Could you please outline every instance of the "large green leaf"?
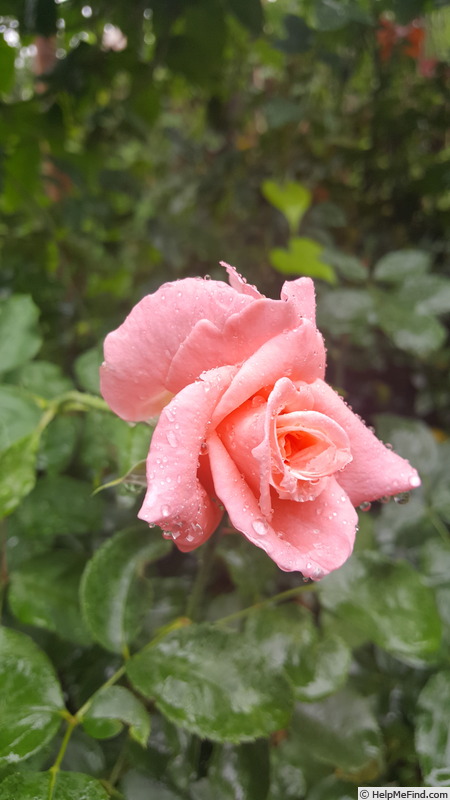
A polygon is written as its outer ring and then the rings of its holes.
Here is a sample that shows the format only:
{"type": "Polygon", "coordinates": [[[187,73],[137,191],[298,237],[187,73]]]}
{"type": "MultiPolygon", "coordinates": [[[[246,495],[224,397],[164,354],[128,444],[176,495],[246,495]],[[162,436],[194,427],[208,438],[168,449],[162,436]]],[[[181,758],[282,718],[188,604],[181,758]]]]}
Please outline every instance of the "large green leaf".
{"type": "Polygon", "coordinates": [[[109,796],[99,781],[87,775],[71,772],[59,772],[52,791],[50,791],[51,779],[51,773],[26,773],[11,775],[0,784],[0,800],[108,800],[109,796]]]}
{"type": "MultiPolygon", "coordinates": [[[[52,666],[47,657],[27,635],[2,627],[0,633],[0,764],[11,764],[28,757],[42,748],[56,733],[61,722],[61,712],[64,707],[61,689],[52,666]]],[[[10,793],[8,800],[15,795],[10,793]]]]}
{"type": "Polygon", "coordinates": [[[396,347],[421,358],[425,357],[437,350],[444,343],[446,336],[446,330],[436,317],[426,313],[419,313],[399,291],[388,295],[384,293],[379,295],[377,299],[377,313],[379,324],[384,333],[388,336],[396,347]]]}
{"type": "Polygon", "coordinates": [[[5,94],[9,93],[13,87],[15,79],[15,67],[16,49],[8,44],[2,35],[0,38],[0,94],[4,93],[5,94]]]}
{"type": "Polygon", "coordinates": [[[63,639],[82,644],[88,644],[91,640],[81,615],[78,593],[79,583],[86,559],[73,552],[59,550],[32,559],[22,564],[19,569],[11,573],[8,598],[12,612],[23,624],[36,626],[55,632],[63,639]]]}
{"type": "Polygon", "coordinates": [[[58,535],[76,534],[81,535],[98,530],[101,524],[103,505],[103,500],[100,496],[92,497],[92,488],[89,483],[64,475],[50,475],[39,479],[34,490],[23,503],[17,513],[14,523],[22,532],[30,537],[44,537],[50,539],[58,535]]]}
{"type": "Polygon", "coordinates": [[[58,365],[47,361],[35,360],[24,365],[14,376],[14,382],[21,386],[27,391],[45,398],[50,399],[56,396],[72,390],[74,386],[71,380],[63,374],[62,370],[58,365]]]}
{"type": "Polygon", "coordinates": [[[419,710],[417,717],[415,738],[416,746],[425,780],[427,786],[450,786],[450,767],[449,763],[450,733],[448,714],[450,703],[450,671],[446,670],[432,676],[420,694],[418,706],[419,710]]]}
{"type": "Polygon", "coordinates": [[[0,298],[0,373],[13,370],[32,358],[42,345],[37,323],[40,312],[29,295],[14,295],[5,299],[0,298]]]}
{"type": "MultiPolygon", "coordinates": [[[[119,721],[118,733],[122,728],[122,722],[130,726],[130,734],[142,747],[146,747],[150,732],[150,716],[141,702],[126,687],[112,686],[99,691],[95,696],[83,720],[83,724],[87,733],[97,738],[104,738],[101,726],[105,721],[119,721]]],[[[111,736],[108,731],[105,736],[111,736]]]]}
{"type": "Polygon", "coordinates": [[[419,659],[427,659],[437,655],[441,640],[441,625],[434,595],[431,589],[424,585],[415,569],[406,562],[395,562],[375,552],[362,552],[354,555],[343,567],[321,581],[319,588],[322,603],[333,615],[361,633],[366,641],[372,641],[398,658],[413,662],[419,659]]]}
{"type": "Polygon", "coordinates": [[[421,475],[430,476],[435,470],[438,464],[439,450],[436,440],[430,428],[424,423],[419,420],[414,420],[392,414],[380,414],[375,417],[376,427],[378,436],[399,454],[411,462],[419,471],[421,475]]]}
{"type": "Polygon", "coordinates": [[[359,695],[349,687],[318,703],[298,705],[293,726],[303,747],[316,758],[330,764],[346,773],[355,773],[381,762],[382,740],[380,731],[370,699],[359,695]]]}
{"type": "Polygon", "coordinates": [[[299,183],[291,182],[283,184],[279,184],[271,180],[267,180],[263,182],[261,189],[265,198],[286,217],[290,227],[291,233],[295,233],[301,220],[311,204],[311,192],[306,187],[299,183]]]}
{"type": "Polygon", "coordinates": [[[276,668],[239,634],[227,632],[206,624],[189,626],[170,634],[153,647],[148,647],[137,654],[127,663],[127,673],[135,688],[147,697],[153,698],[158,707],[171,721],[203,737],[218,741],[239,742],[266,735],[286,725],[290,716],[292,698],[288,683],[276,668]]]}
{"type": "Polygon", "coordinates": [[[171,551],[171,544],[160,537],[158,533],[143,526],[135,529],[121,531],[102,545],[88,564],[84,574],[81,586],[81,601],[85,621],[94,638],[107,649],[119,653],[136,634],[136,619],[131,626],[129,612],[130,600],[136,602],[136,585],[138,574],[146,563],[154,562],[171,551]]]}

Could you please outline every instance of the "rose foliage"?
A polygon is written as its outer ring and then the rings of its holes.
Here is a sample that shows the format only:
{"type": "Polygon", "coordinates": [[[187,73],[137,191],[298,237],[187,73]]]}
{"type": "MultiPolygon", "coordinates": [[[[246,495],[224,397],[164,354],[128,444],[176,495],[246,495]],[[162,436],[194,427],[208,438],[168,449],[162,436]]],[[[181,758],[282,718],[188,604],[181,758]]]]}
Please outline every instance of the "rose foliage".
{"type": "Polygon", "coordinates": [[[193,550],[207,540],[219,524],[225,508],[234,527],[265,552],[285,571],[298,571],[315,580],[344,564],[352,551],[357,524],[356,505],[419,487],[420,477],[407,461],[385,447],[346,403],[325,381],[325,346],[315,323],[314,283],[306,277],[284,283],[279,301],[266,298],[225,263],[231,286],[220,281],[191,278],[166,284],[137,304],[123,324],[105,339],[105,362],[100,370],[103,397],[117,414],[129,422],[144,421],[160,414],[147,459],[147,492],[138,516],[152,526],[158,524],[183,552],[193,550]]]}

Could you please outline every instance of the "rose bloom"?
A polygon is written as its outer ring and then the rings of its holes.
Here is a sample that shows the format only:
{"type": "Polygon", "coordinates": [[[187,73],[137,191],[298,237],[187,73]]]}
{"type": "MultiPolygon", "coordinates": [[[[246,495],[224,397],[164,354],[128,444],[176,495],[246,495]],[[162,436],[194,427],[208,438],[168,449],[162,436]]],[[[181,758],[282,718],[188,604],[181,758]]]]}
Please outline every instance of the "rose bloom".
{"type": "Polygon", "coordinates": [[[183,552],[195,549],[212,535],[226,509],[233,526],[267,554],[285,571],[299,570],[306,577],[317,579],[342,565],[352,552],[357,524],[355,505],[405,491],[421,484],[417,473],[409,463],[384,446],[335,391],[324,381],[325,353],[323,339],[315,324],[314,283],[306,277],[284,283],[279,301],[265,298],[231,267],[225,264],[231,286],[219,281],[191,277],[163,285],[153,294],[142,298],[118,329],[106,336],[105,361],[101,368],[101,391],[114,412],[129,422],[146,421],[159,415],[147,460],[147,492],[138,516],[150,525],[159,525],[183,552]]]}

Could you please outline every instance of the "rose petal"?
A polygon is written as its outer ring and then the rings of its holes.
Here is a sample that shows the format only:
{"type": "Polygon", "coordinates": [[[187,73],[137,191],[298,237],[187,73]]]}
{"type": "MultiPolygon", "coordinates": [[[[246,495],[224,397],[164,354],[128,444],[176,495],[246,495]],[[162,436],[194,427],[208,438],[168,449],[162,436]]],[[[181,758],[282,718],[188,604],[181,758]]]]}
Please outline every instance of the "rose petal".
{"type": "Polygon", "coordinates": [[[199,479],[199,459],[202,444],[206,437],[213,408],[235,373],[236,368],[225,367],[210,372],[204,378],[186,387],[164,409],[154,433],[147,461],[147,474],[148,490],[138,516],[150,524],[157,524],[165,530],[170,532],[180,550],[186,551],[196,548],[208,538],[217,526],[222,515],[217,503],[213,502],[208,491],[199,479]]]}
{"type": "Polygon", "coordinates": [[[299,318],[305,317],[315,324],[315,313],[316,309],[315,296],[315,290],[313,281],[309,278],[300,278],[293,281],[286,281],[283,285],[281,293],[281,298],[290,303],[295,307],[299,318]]]}
{"type": "Polygon", "coordinates": [[[162,285],[154,294],[144,297],[133,309],[122,325],[106,337],[104,348],[105,352],[105,362],[101,369],[101,389],[103,396],[114,412],[123,418],[132,421],[146,420],[158,414],[171,397],[167,382],[167,376],[173,359],[182,343],[189,335],[199,320],[209,320],[219,330],[223,329],[231,314],[235,314],[254,302],[253,297],[239,293],[223,282],[189,278],[162,285]]]}
{"type": "Polygon", "coordinates": [[[310,320],[304,319],[299,327],[290,331],[285,331],[264,344],[246,360],[219,402],[213,416],[213,425],[217,425],[227,415],[264,387],[272,387],[280,377],[287,376],[293,381],[302,381],[309,383],[324,376],[325,364],[325,351],[322,337],[310,320]]]}
{"type": "Polygon", "coordinates": [[[271,523],[263,517],[258,501],[218,435],[214,432],[209,439],[210,462],[216,493],[228,511],[232,524],[254,544],[262,549],[285,571],[299,570],[306,577],[317,579],[342,565],[351,553],[357,524],[357,515],[347,496],[334,478],[328,478],[326,487],[314,501],[300,503],[273,498],[274,513],[271,523]]]}
{"type": "Polygon", "coordinates": [[[251,296],[257,299],[265,296],[258,291],[257,287],[247,282],[234,267],[221,260],[220,265],[224,267],[228,274],[230,285],[237,291],[251,296]]]}
{"type": "Polygon", "coordinates": [[[405,460],[387,448],[367,427],[334,391],[323,380],[317,380],[311,386],[314,398],[314,409],[329,416],[345,430],[349,438],[353,461],[335,476],[355,507],[365,502],[407,491],[420,485],[420,479],[416,470],[405,460]]]}
{"type": "Polygon", "coordinates": [[[205,371],[228,364],[239,364],[246,360],[267,341],[280,334],[287,329],[296,327],[298,323],[297,311],[294,305],[289,303],[260,297],[238,313],[230,315],[221,329],[206,320],[199,321],[181,345],[173,359],[166,380],[166,385],[174,394],[205,371]]]}

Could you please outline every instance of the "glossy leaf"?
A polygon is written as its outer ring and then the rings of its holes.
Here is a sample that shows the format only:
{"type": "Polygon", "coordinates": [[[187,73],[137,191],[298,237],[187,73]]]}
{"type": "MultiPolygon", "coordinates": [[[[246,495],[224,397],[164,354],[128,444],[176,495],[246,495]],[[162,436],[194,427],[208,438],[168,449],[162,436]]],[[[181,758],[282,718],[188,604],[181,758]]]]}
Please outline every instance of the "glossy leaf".
{"type": "MultiPolygon", "coordinates": [[[[83,720],[83,724],[86,731],[96,738],[104,738],[98,735],[98,730],[95,726],[95,722],[112,721],[119,721],[130,726],[130,736],[143,747],[146,747],[150,732],[150,716],[141,702],[126,687],[112,686],[99,691],[95,696],[83,720]]],[[[119,723],[119,732],[123,726],[119,723]]]]}
{"type": "Polygon", "coordinates": [[[58,772],[52,793],[50,793],[51,776],[49,772],[40,773],[26,772],[7,777],[0,785],[0,800],[12,800],[12,798],[19,800],[56,800],[108,800],[109,796],[99,781],[86,775],[73,772],[68,773],[58,772]]]}
{"type": "Polygon", "coordinates": [[[147,697],[153,698],[158,708],[173,722],[203,737],[218,741],[239,742],[266,735],[288,723],[292,701],[288,684],[279,672],[238,634],[234,634],[206,625],[192,625],[170,634],[157,644],[138,653],[127,663],[127,673],[134,687],[147,697]]]}
{"type": "Polygon", "coordinates": [[[25,364],[15,375],[14,379],[16,383],[29,392],[47,399],[51,399],[55,397],[71,390],[74,388],[72,381],[64,375],[60,367],[52,362],[37,360],[25,364]]]}
{"type": "Polygon", "coordinates": [[[12,764],[30,756],[46,745],[56,733],[61,723],[61,712],[64,707],[61,689],[53,668],[47,657],[28,636],[4,627],[0,629],[0,691],[1,697],[0,764],[12,764]]]}
{"type": "Polygon", "coordinates": [[[8,448],[0,452],[0,518],[12,513],[17,507],[24,497],[32,491],[36,480],[36,461],[39,441],[35,435],[31,434],[18,440],[8,448]]]}
{"type": "Polygon", "coordinates": [[[42,411],[33,400],[30,395],[17,387],[4,385],[0,387],[0,417],[2,421],[0,428],[0,451],[8,448],[20,439],[33,433],[37,426],[42,415],[42,411]]]}
{"type": "Polygon", "coordinates": [[[239,797],[249,800],[264,800],[267,796],[270,782],[269,765],[269,745],[267,740],[260,740],[250,743],[245,743],[239,746],[226,745],[215,747],[212,758],[209,764],[207,777],[197,782],[194,788],[195,797],[199,800],[208,800],[213,797],[217,800],[234,800],[239,797]]]}
{"type": "Polygon", "coordinates": [[[11,573],[8,598],[10,607],[14,615],[24,624],[34,626],[55,632],[63,639],[82,644],[90,643],[91,639],[82,618],[78,595],[79,584],[86,558],[69,551],[55,551],[55,552],[36,557],[20,566],[17,570],[11,573]]]}
{"type": "Polygon", "coordinates": [[[38,351],[41,345],[41,339],[38,328],[39,310],[29,295],[14,295],[5,299],[0,297],[0,374],[17,368],[32,358],[38,351]]]}
{"type": "Polygon", "coordinates": [[[379,324],[384,333],[390,338],[394,345],[400,349],[417,356],[423,358],[437,350],[443,343],[446,337],[445,327],[432,314],[418,313],[415,308],[411,306],[407,299],[398,294],[394,294],[390,296],[379,296],[377,304],[377,312],[379,324]]]}
{"type": "Polygon", "coordinates": [[[133,529],[121,531],[102,545],[88,564],[83,577],[81,588],[81,602],[85,621],[94,638],[105,648],[114,652],[121,652],[136,633],[136,619],[130,627],[129,612],[129,604],[132,597],[139,571],[147,564],[164,556],[171,550],[171,544],[160,537],[157,533],[143,526],[138,529],[133,529]]]}
{"type": "Polygon", "coordinates": [[[450,745],[450,731],[448,721],[448,710],[450,702],[450,673],[447,669],[432,676],[421,693],[419,698],[415,737],[416,745],[425,780],[427,786],[450,786],[450,771],[448,757],[450,745]]]}
{"type": "Polygon", "coordinates": [[[395,562],[376,553],[363,552],[354,555],[344,567],[321,581],[319,591],[323,605],[336,617],[343,620],[361,633],[366,641],[372,641],[382,648],[402,659],[409,661],[436,656],[440,646],[441,636],[441,624],[433,592],[421,580],[417,572],[406,562],[395,562]]]}
{"type": "Polygon", "coordinates": [[[31,537],[45,537],[49,539],[59,535],[77,534],[81,535],[94,532],[100,527],[103,504],[102,497],[92,497],[92,489],[89,483],[64,475],[50,475],[39,479],[34,490],[22,505],[18,512],[15,522],[21,531],[31,537]]]}
{"type": "Polygon", "coordinates": [[[294,728],[308,752],[320,760],[328,763],[346,773],[356,773],[371,765],[376,765],[381,762],[382,744],[381,733],[370,700],[347,688],[318,703],[304,704],[297,707],[294,722],[294,728]]]}

